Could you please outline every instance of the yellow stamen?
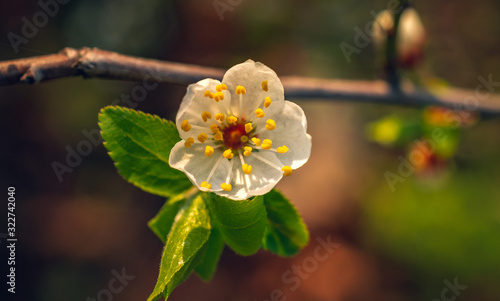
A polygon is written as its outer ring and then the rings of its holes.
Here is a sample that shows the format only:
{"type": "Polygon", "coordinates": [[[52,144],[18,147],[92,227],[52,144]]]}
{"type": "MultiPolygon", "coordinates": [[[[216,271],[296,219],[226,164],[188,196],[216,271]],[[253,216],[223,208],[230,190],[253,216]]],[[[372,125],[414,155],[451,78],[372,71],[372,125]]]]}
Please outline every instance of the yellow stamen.
{"type": "Polygon", "coordinates": [[[190,148],[195,141],[193,137],[188,137],[190,138],[187,138],[184,144],[186,148],[190,148]]]}
{"type": "Polygon", "coordinates": [[[213,99],[213,93],[208,90],[207,89],[204,93],[205,98],[206,97],[210,97],[208,98],[213,99]]]}
{"type": "Polygon", "coordinates": [[[212,133],[216,133],[219,132],[219,126],[216,124],[211,124],[213,125],[209,125],[211,126],[209,127],[212,132],[212,133]]]}
{"type": "Polygon", "coordinates": [[[203,181],[200,185],[202,188],[211,189],[211,184],[210,184],[205,181],[203,181]]]}
{"type": "Polygon", "coordinates": [[[243,164],[242,167],[243,172],[246,174],[250,174],[252,171],[252,166],[247,164],[243,164]]]}
{"type": "Polygon", "coordinates": [[[257,118],[263,118],[265,115],[264,111],[261,109],[259,108],[255,110],[255,115],[256,113],[257,118]]]}
{"type": "Polygon", "coordinates": [[[256,146],[260,146],[261,144],[261,139],[255,137],[251,139],[255,144],[256,146]]]}
{"type": "Polygon", "coordinates": [[[268,81],[266,80],[261,83],[262,90],[266,91],[267,93],[268,89],[268,81]]]}
{"type": "Polygon", "coordinates": [[[227,120],[228,124],[230,124],[235,123],[238,119],[238,118],[234,116],[230,116],[226,118],[228,119],[227,120]]]}
{"type": "Polygon", "coordinates": [[[191,125],[190,125],[188,120],[184,120],[181,124],[181,129],[186,132],[187,132],[191,129],[191,125]]]}
{"type": "Polygon", "coordinates": [[[246,89],[242,86],[237,86],[236,89],[236,94],[246,94],[246,89]]]}
{"type": "Polygon", "coordinates": [[[246,135],[242,136],[241,135],[240,140],[241,142],[246,143],[248,140],[248,136],[244,136],[246,135]]]}
{"type": "Polygon", "coordinates": [[[228,159],[232,159],[234,157],[233,153],[231,149],[228,149],[224,151],[223,154],[224,158],[228,159]]]}
{"type": "Polygon", "coordinates": [[[207,139],[208,141],[208,136],[207,134],[202,132],[202,133],[197,136],[197,139],[202,143],[204,143],[207,139]]]}
{"type": "Polygon", "coordinates": [[[269,139],[264,139],[261,145],[262,148],[267,150],[272,148],[272,141],[269,139]]]}
{"type": "Polygon", "coordinates": [[[207,120],[212,118],[212,114],[206,111],[203,111],[201,115],[202,118],[204,122],[207,122],[207,120]]]}
{"type": "Polygon", "coordinates": [[[207,145],[205,149],[205,155],[206,157],[210,157],[214,152],[214,151],[213,147],[207,145]]]}
{"type": "Polygon", "coordinates": [[[232,186],[231,184],[223,183],[222,182],[221,187],[224,191],[230,191],[232,190],[232,186]]]}
{"type": "Polygon", "coordinates": [[[214,135],[214,139],[217,141],[223,141],[223,133],[219,131],[220,132],[215,133],[214,135]]]}
{"type": "Polygon", "coordinates": [[[264,103],[265,108],[268,108],[270,106],[271,102],[272,102],[270,97],[266,97],[264,103]]]}
{"type": "Polygon", "coordinates": [[[252,151],[252,147],[245,146],[244,149],[244,153],[243,151],[244,156],[250,156],[252,151]]]}
{"type": "Polygon", "coordinates": [[[287,146],[283,145],[282,147],[278,147],[277,150],[278,153],[285,153],[289,151],[289,148],[287,146]]]}
{"type": "Polygon", "coordinates": [[[289,166],[283,166],[281,170],[284,172],[284,176],[290,176],[292,173],[292,168],[289,166]]]}
{"type": "Polygon", "coordinates": [[[272,119],[268,119],[266,122],[266,126],[265,126],[267,130],[271,130],[270,131],[275,129],[276,128],[276,124],[274,120],[272,119]]]}
{"type": "Polygon", "coordinates": [[[221,113],[217,113],[215,116],[215,119],[221,121],[222,123],[225,119],[225,114],[221,113]]]}
{"type": "Polygon", "coordinates": [[[218,92],[222,92],[222,90],[227,90],[227,86],[224,84],[220,84],[216,86],[216,91],[218,92]]]}
{"type": "Polygon", "coordinates": [[[224,99],[224,94],[221,92],[217,92],[213,94],[213,98],[216,102],[220,102],[219,101],[224,99]]]}
{"type": "Polygon", "coordinates": [[[252,124],[250,123],[246,123],[245,125],[245,129],[246,133],[248,133],[252,131],[253,129],[252,124]]]}

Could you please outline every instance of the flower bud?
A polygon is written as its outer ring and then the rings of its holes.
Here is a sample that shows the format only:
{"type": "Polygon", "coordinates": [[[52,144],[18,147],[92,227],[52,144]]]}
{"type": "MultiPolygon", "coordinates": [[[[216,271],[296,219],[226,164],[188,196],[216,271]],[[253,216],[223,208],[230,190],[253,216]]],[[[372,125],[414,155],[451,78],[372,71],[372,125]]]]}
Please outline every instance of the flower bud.
{"type": "MultiPolygon", "coordinates": [[[[422,60],[426,39],[426,32],[417,11],[413,8],[407,8],[402,12],[397,33],[396,42],[397,57],[400,68],[413,68],[422,60]]],[[[385,10],[377,15],[373,29],[373,38],[376,46],[380,49],[384,49],[387,40],[387,36],[394,34],[394,15],[387,10],[385,10]]]]}

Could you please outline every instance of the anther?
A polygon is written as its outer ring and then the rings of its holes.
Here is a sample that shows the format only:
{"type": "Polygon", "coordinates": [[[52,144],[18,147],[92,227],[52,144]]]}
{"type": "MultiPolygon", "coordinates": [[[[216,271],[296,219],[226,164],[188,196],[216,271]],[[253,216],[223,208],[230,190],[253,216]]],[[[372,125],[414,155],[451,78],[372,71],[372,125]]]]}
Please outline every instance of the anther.
{"type": "Polygon", "coordinates": [[[223,141],[223,133],[219,131],[220,132],[215,133],[214,136],[214,140],[219,141],[223,141]]]}
{"type": "Polygon", "coordinates": [[[266,109],[267,108],[270,106],[271,102],[272,102],[270,97],[266,97],[264,101],[264,105],[266,109]]]}
{"type": "Polygon", "coordinates": [[[261,109],[259,108],[255,110],[255,115],[256,113],[257,118],[263,118],[265,115],[264,111],[261,109]]]}
{"type": "Polygon", "coordinates": [[[247,164],[243,164],[242,167],[243,172],[248,175],[249,174],[252,172],[252,166],[247,164]]]}
{"type": "Polygon", "coordinates": [[[266,80],[261,83],[262,90],[266,91],[267,93],[268,89],[268,81],[266,80]]]}
{"type": "Polygon", "coordinates": [[[244,149],[244,153],[243,151],[244,156],[250,156],[252,152],[252,147],[245,146],[244,149]]]}
{"type": "Polygon", "coordinates": [[[232,186],[231,184],[223,183],[222,182],[221,187],[224,191],[230,191],[232,190],[232,186]]]}
{"type": "Polygon", "coordinates": [[[205,155],[206,157],[210,157],[214,152],[214,151],[213,147],[207,145],[205,149],[205,155]]]}
{"type": "Polygon", "coordinates": [[[230,124],[235,123],[238,119],[238,118],[234,116],[231,116],[227,117],[227,123],[230,124]]]}
{"type": "Polygon", "coordinates": [[[219,101],[224,99],[224,94],[221,92],[217,92],[213,94],[213,98],[216,102],[220,102],[219,101]]]}
{"type": "Polygon", "coordinates": [[[236,94],[246,94],[246,89],[242,86],[237,86],[236,89],[236,94]]]}
{"type": "Polygon", "coordinates": [[[276,128],[276,124],[274,120],[272,119],[268,119],[266,122],[266,126],[265,126],[267,130],[271,130],[270,131],[275,129],[276,128]]]}
{"type": "Polygon", "coordinates": [[[203,143],[208,139],[208,135],[207,134],[202,132],[202,133],[197,136],[197,139],[202,143],[203,143]]]}
{"type": "Polygon", "coordinates": [[[268,150],[272,148],[272,141],[269,139],[264,139],[261,145],[262,148],[266,150],[268,150]]]}
{"type": "Polygon", "coordinates": [[[245,125],[245,129],[246,133],[248,133],[252,131],[253,129],[252,124],[250,123],[246,123],[245,125]]]}
{"type": "Polygon", "coordinates": [[[203,181],[200,185],[202,188],[211,189],[211,184],[210,184],[205,181],[203,181]]]}
{"type": "Polygon", "coordinates": [[[277,148],[277,152],[280,153],[285,153],[289,151],[289,148],[287,146],[283,145],[283,146],[277,148]]]}
{"type": "Polygon", "coordinates": [[[261,139],[255,137],[251,139],[252,141],[253,142],[254,142],[256,146],[260,146],[261,144],[261,139]]]}
{"type": "Polygon", "coordinates": [[[206,97],[210,97],[208,98],[213,99],[213,93],[208,90],[207,89],[204,93],[205,98],[206,97]]]}
{"type": "Polygon", "coordinates": [[[184,120],[181,124],[181,129],[186,132],[187,132],[191,129],[191,125],[190,125],[188,120],[184,120]]]}
{"type": "Polygon", "coordinates": [[[221,121],[222,123],[225,119],[225,114],[221,113],[217,113],[215,116],[215,119],[221,121]]]}
{"type": "Polygon", "coordinates": [[[283,166],[281,170],[284,172],[284,176],[290,176],[292,173],[292,168],[289,166],[283,166]]]}
{"type": "Polygon", "coordinates": [[[224,84],[220,84],[216,86],[216,91],[218,92],[222,92],[222,90],[227,90],[227,86],[224,84]]]}
{"type": "Polygon", "coordinates": [[[216,124],[211,124],[213,125],[209,125],[211,126],[209,127],[212,132],[212,133],[216,134],[215,133],[219,132],[219,126],[216,124]]]}
{"type": "Polygon", "coordinates": [[[204,122],[207,122],[207,120],[212,118],[212,114],[206,111],[203,111],[201,115],[202,118],[204,122]]]}
{"type": "Polygon", "coordinates": [[[223,154],[224,158],[228,159],[232,159],[234,157],[233,153],[231,149],[228,149],[224,151],[223,154]]]}
{"type": "Polygon", "coordinates": [[[244,143],[246,143],[248,140],[249,139],[248,136],[244,135],[240,137],[240,141],[244,143]]]}
{"type": "Polygon", "coordinates": [[[187,138],[184,144],[186,148],[190,148],[195,141],[193,137],[188,137],[190,138],[187,138]]]}

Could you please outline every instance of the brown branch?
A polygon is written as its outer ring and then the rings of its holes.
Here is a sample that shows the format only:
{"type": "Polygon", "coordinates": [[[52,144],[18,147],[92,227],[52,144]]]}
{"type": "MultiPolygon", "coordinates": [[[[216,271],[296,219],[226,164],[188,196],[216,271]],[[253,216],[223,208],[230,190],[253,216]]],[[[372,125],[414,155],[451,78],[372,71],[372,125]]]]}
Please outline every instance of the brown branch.
{"type": "MultiPolygon", "coordinates": [[[[133,57],[94,48],[83,48],[79,49],[65,48],[59,53],[50,55],[0,62],[0,86],[22,83],[32,84],[65,77],[76,76],[103,78],[136,81],[142,81],[151,77],[158,82],[186,85],[193,83],[205,78],[221,79],[225,70],[220,69],[133,57]]],[[[434,95],[428,92],[415,90],[411,85],[403,87],[403,92],[396,92],[390,89],[385,81],[356,81],[332,79],[320,79],[285,76],[281,77],[288,99],[318,99],[344,101],[356,101],[371,103],[421,107],[431,105],[437,105],[459,110],[476,111],[487,116],[500,117],[500,96],[496,94],[485,95],[487,90],[482,91],[476,107],[471,100],[477,99],[475,91],[455,88],[447,88],[434,95]]]]}

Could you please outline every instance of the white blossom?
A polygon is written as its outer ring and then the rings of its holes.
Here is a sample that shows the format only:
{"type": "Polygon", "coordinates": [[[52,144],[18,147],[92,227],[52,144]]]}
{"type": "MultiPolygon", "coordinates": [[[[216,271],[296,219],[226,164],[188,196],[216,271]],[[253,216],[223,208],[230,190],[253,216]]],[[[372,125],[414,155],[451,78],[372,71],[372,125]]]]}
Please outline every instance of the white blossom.
{"type": "Polygon", "coordinates": [[[271,190],[283,176],[291,175],[293,170],[303,165],[309,159],[311,148],[311,137],[307,132],[307,122],[303,110],[297,105],[284,99],[283,87],[275,72],[261,63],[248,60],[229,69],[224,76],[222,82],[214,79],[205,79],[189,86],[180,106],[176,119],[176,125],[182,140],[173,147],[169,160],[171,166],[184,172],[195,186],[204,191],[211,191],[234,200],[243,200],[252,196],[265,194],[271,190]]]}

